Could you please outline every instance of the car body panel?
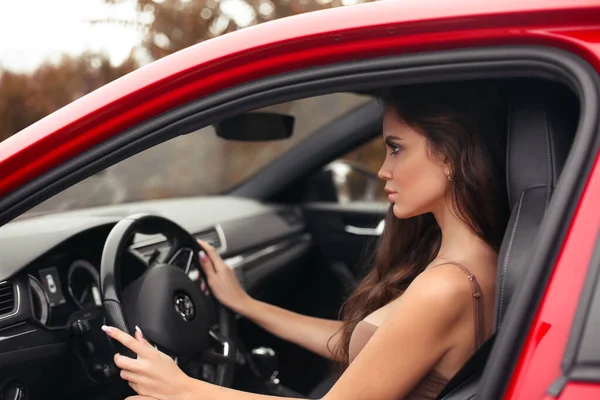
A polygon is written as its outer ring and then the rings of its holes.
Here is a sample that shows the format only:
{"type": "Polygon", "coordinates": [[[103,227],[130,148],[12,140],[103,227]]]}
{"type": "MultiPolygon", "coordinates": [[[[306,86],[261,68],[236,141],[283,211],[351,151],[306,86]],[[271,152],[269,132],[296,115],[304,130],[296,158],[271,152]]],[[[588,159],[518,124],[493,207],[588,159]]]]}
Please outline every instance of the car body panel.
{"type": "MultiPolygon", "coordinates": [[[[552,383],[562,375],[561,364],[577,307],[597,237],[600,220],[600,159],[596,159],[595,164],[560,251],[559,256],[536,316],[531,327],[505,398],[510,399],[537,399],[542,398],[552,383]]],[[[593,385],[595,389],[596,397],[600,397],[600,385],[593,385]]]]}
{"type": "Polygon", "coordinates": [[[67,160],[137,124],[194,99],[262,77],[313,66],[379,56],[466,47],[506,44],[538,44],[568,47],[594,62],[593,49],[586,46],[589,40],[599,43],[597,33],[583,37],[577,26],[593,26],[599,19],[599,7],[596,1],[473,1],[451,2],[431,1],[429,7],[421,1],[382,2],[307,14],[263,24],[201,43],[144,67],[76,101],[0,143],[0,197],[67,160]]]}
{"type": "MultiPolygon", "coordinates": [[[[561,393],[556,399],[561,400],[572,400],[591,399],[595,399],[600,398],[600,389],[599,385],[583,382],[569,382],[565,387],[561,393]]],[[[549,396],[544,398],[544,400],[550,400],[554,398],[549,396]]]]}

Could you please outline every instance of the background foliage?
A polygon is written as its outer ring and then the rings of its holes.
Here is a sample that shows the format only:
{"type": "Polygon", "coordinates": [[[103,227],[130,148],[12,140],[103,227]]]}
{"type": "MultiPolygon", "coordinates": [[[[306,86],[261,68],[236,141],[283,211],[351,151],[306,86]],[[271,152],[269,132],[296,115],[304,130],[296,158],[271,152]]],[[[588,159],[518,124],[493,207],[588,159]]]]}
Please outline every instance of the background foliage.
{"type": "MultiPolygon", "coordinates": [[[[167,0],[137,0],[136,5],[140,17],[135,20],[93,20],[89,24],[112,24],[129,25],[142,31],[144,38],[139,48],[133,49],[129,57],[120,65],[112,65],[106,55],[87,53],[77,57],[64,56],[59,63],[45,63],[32,73],[22,73],[0,69],[0,141],[19,131],[61,107],[107,83],[138,68],[141,64],[136,54],[144,54],[145,61],[152,61],[215,36],[274,19],[347,4],[349,0],[167,0]],[[234,18],[226,11],[234,7],[244,18],[234,18]]],[[[104,0],[109,6],[126,0],[104,0]]],[[[365,2],[371,0],[355,0],[351,2],[365,2]]]]}

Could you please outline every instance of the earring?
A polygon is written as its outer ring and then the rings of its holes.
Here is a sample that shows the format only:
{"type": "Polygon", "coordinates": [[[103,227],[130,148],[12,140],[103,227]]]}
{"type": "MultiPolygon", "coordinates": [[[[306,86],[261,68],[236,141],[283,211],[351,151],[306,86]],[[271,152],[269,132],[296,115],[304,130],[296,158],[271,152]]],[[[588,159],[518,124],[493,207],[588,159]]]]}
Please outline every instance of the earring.
{"type": "Polygon", "coordinates": [[[448,181],[452,181],[452,178],[449,171],[445,171],[447,172],[445,173],[448,180],[448,181]]]}

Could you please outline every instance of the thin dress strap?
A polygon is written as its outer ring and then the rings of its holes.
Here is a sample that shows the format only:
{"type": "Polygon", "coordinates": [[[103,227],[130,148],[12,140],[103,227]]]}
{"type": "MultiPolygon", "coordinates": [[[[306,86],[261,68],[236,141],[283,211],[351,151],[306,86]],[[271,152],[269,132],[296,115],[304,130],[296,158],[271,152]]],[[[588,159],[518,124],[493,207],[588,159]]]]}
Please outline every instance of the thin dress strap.
{"type": "Polygon", "coordinates": [[[475,336],[475,348],[476,350],[483,344],[484,340],[485,327],[484,326],[484,317],[483,313],[484,309],[483,304],[483,293],[475,277],[466,267],[459,263],[455,262],[446,262],[446,264],[452,264],[458,266],[466,274],[471,284],[473,300],[474,300],[475,336]]]}

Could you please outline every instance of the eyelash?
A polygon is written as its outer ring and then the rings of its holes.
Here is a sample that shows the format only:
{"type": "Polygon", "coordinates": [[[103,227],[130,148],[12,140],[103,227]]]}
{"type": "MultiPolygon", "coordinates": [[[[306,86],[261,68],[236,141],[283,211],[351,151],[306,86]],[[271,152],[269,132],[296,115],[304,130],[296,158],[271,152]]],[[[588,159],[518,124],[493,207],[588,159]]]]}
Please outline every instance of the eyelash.
{"type": "Polygon", "coordinates": [[[390,155],[394,156],[395,155],[399,153],[402,149],[402,146],[397,145],[392,143],[388,143],[388,147],[389,146],[391,150],[390,155]]]}

